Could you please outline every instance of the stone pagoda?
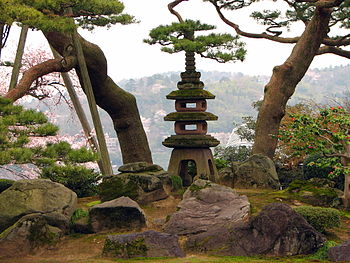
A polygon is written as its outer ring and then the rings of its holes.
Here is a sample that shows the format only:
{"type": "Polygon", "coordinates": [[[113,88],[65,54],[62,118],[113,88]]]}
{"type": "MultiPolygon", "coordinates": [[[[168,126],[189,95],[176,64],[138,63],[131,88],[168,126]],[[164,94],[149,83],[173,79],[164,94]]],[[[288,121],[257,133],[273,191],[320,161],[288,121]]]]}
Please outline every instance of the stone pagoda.
{"type": "Polygon", "coordinates": [[[189,162],[194,163],[196,168],[196,175],[204,179],[215,181],[217,175],[217,171],[210,148],[216,146],[220,143],[217,139],[207,134],[207,121],[218,120],[217,116],[206,111],[207,107],[207,99],[215,99],[214,95],[204,89],[204,83],[200,80],[201,72],[196,72],[195,63],[195,53],[186,51],[186,71],[181,73],[181,81],[177,83],[178,90],[173,91],[165,97],[168,99],[175,100],[175,106],[176,112],[170,113],[163,118],[167,121],[175,121],[174,127],[176,135],[172,135],[163,141],[163,145],[170,148],[174,148],[171,155],[168,170],[169,173],[180,176],[182,178],[184,186],[188,186],[192,183],[193,179],[189,172],[189,162]]]}

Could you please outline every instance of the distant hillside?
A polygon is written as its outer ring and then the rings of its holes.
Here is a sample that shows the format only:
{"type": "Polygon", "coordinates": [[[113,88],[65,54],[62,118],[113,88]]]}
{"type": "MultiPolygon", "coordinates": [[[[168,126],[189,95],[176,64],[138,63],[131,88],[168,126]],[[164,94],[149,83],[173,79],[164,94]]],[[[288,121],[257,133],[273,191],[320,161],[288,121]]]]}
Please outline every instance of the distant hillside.
{"type": "MultiPolygon", "coordinates": [[[[268,82],[270,76],[248,76],[241,73],[213,72],[202,72],[202,81],[206,84],[205,88],[217,96],[214,100],[208,100],[208,111],[213,113],[219,116],[219,120],[208,124],[210,133],[221,133],[217,135],[221,140],[225,140],[234,127],[234,123],[239,124],[242,116],[257,115],[251,104],[262,98],[264,85],[268,82]]],[[[162,146],[161,141],[170,134],[174,134],[173,129],[173,123],[163,121],[163,116],[168,113],[174,111],[174,101],[168,100],[164,97],[173,90],[177,89],[176,85],[179,80],[179,72],[170,72],[137,79],[130,79],[119,82],[119,85],[136,96],[139,109],[149,140],[155,160],[158,163],[166,167],[168,159],[169,150],[162,146]]],[[[323,69],[309,70],[302,82],[298,85],[297,90],[290,102],[291,105],[306,99],[311,99],[317,102],[326,102],[331,96],[341,96],[343,92],[349,91],[350,83],[350,65],[323,69]]],[[[56,116],[55,121],[61,128],[61,133],[73,135],[77,133],[81,130],[80,125],[73,113],[69,114],[69,109],[65,106],[53,106],[49,108],[43,103],[38,104],[33,102],[28,107],[40,108],[43,111],[48,110],[56,116]]],[[[101,113],[105,131],[111,138],[115,137],[113,126],[106,113],[101,113]]],[[[112,159],[116,165],[121,163],[120,153],[117,153],[118,149],[114,147],[112,159]]]]}

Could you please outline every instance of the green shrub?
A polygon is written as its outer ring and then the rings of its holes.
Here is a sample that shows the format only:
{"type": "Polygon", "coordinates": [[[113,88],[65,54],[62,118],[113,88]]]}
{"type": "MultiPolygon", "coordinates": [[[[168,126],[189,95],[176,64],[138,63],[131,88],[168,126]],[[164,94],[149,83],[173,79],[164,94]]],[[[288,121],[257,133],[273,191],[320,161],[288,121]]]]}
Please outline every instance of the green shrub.
{"type": "Polygon", "coordinates": [[[76,209],[73,213],[71,217],[71,223],[73,224],[79,220],[80,219],[88,216],[89,214],[89,212],[88,211],[81,208],[77,208],[79,209],[76,209]]]}
{"type": "Polygon", "coordinates": [[[324,245],[324,246],[317,250],[317,252],[309,257],[310,259],[317,260],[327,260],[328,258],[328,250],[333,247],[338,245],[339,244],[334,241],[326,241],[324,245]]]}
{"type": "Polygon", "coordinates": [[[214,161],[217,169],[220,170],[222,169],[230,166],[230,162],[227,160],[222,159],[218,158],[215,158],[214,161]]]}
{"type": "Polygon", "coordinates": [[[0,193],[4,191],[10,187],[12,186],[15,181],[7,179],[0,179],[0,193]]]}
{"type": "Polygon", "coordinates": [[[276,172],[277,172],[280,183],[283,189],[287,188],[293,180],[304,180],[303,172],[301,167],[297,167],[289,168],[284,167],[276,166],[276,172]]]}
{"type": "Polygon", "coordinates": [[[26,163],[30,163],[33,156],[33,152],[28,148],[13,148],[9,150],[10,156],[11,154],[12,159],[16,161],[16,163],[21,164],[26,163]]]}
{"type": "Polygon", "coordinates": [[[330,187],[335,184],[330,180],[318,178],[313,178],[307,181],[303,180],[295,180],[291,183],[289,185],[287,189],[288,192],[294,195],[294,199],[295,198],[305,203],[315,206],[337,207],[341,205],[341,199],[339,198],[339,194],[337,189],[330,187]]]}
{"type": "Polygon", "coordinates": [[[70,165],[62,166],[55,165],[51,166],[42,168],[42,172],[41,176],[44,178],[47,178],[55,182],[60,183],[64,185],[68,188],[72,190],[80,197],[92,196],[97,194],[97,187],[99,179],[99,174],[90,169],[80,166],[74,166],[70,165]]]}
{"type": "Polygon", "coordinates": [[[181,189],[183,186],[183,182],[181,177],[179,176],[172,176],[170,177],[173,189],[174,190],[176,191],[177,190],[181,189]]]}
{"type": "Polygon", "coordinates": [[[323,233],[329,228],[338,227],[340,224],[341,215],[339,211],[337,209],[331,208],[314,207],[310,206],[301,206],[294,209],[294,210],[305,218],[307,222],[311,225],[318,231],[322,233],[323,233]]]}
{"type": "Polygon", "coordinates": [[[309,155],[303,162],[303,174],[305,179],[307,180],[313,178],[326,178],[332,180],[335,184],[335,188],[342,190],[343,190],[344,186],[344,175],[337,176],[333,178],[329,178],[329,173],[330,173],[335,170],[331,167],[320,167],[316,165],[308,165],[311,163],[319,163],[328,158],[326,157],[325,157],[320,154],[316,153],[316,154],[309,155]]]}
{"type": "Polygon", "coordinates": [[[68,160],[72,162],[81,163],[87,162],[94,161],[98,158],[97,155],[97,154],[90,150],[85,147],[83,147],[79,149],[72,149],[68,154],[68,160]]]}
{"type": "Polygon", "coordinates": [[[70,151],[72,150],[70,144],[67,142],[63,141],[58,143],[52,144],[48,144],[46,149],[44,150],[43,155],[44,157],[53,158],[62,158],[69,154],[70,151]]]}

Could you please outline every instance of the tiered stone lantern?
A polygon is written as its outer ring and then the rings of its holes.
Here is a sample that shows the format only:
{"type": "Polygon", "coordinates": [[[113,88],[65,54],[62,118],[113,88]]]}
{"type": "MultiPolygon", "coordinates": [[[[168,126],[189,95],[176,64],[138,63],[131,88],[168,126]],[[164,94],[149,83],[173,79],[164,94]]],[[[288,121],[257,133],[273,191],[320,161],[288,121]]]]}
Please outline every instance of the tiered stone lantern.
{"type": "Polygon", "coordinates": [[[170,148],[174,148],[172,152],[168,168],[168,172],[174,175],[178,175],[182,178],[184,186],[190,185],[193,179],[189,172],[189,163],[194,161],[197,176],[214,181],[217,175],[217,171],[210,148],[216,146],[220,143],[217,139],[207,134],[207,121],[218,120],[217,116],[206,111],[207,107],[207,99],[215,99],[214,95],[203,89],[204,85],[200,78],[200,72],[196,72],[195,63],[195,53],[186,51],[186,71],[181,73],[181,81],[177,83],[178,90],[170,92],[165,98],[175,100],[175,106],[176,112],[170,113],[163,118],[167,121],[175,121],[174,127],[176,135],[172,135],[164,140],[163,145],[170,148]]]}

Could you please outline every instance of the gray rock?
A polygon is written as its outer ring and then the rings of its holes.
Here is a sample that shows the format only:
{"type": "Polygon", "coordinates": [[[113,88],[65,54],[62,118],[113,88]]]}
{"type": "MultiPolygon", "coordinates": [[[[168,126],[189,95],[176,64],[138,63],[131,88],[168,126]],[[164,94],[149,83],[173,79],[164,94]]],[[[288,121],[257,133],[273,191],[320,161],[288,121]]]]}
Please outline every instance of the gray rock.
{"type": "Polygon", "coordinates": [[[271,159],[261,154],[255,154],[242,163],[238,166],[235,172],[235,178],[234,187],[241,188],[256,188],[279,189],[280,187],[279,179],[276,170],[274,163],[271,159]]]}
{"type": "Polygon", "coordinates": [[[236,256],[270,255],[277,256],[286,256],[313,253],[322,246],[325,240],[314,228],[307,223],[305,219],[287,205],[280,203],[274,203],[265,207],[259,215],[247,222],[222,225],[218,225],[211,229],[207,232],[192,236],[190,236],[186,244],[187,250],[198,252],[205,252],[210,254],[236,256]]]}
{"type": "Polygon", "coordinates": [[[230,222],[239,222],[246,219],[249,215],[250,209],[250,204],[246,196],[240,196],[236,191],[231,188],[213,183],[209,181],[199,179],[192,184],[184,194],[183,199],[178,205],[179,211],[175,212],[167,223],[164,228],[165,232],[173,234],[184,235],[191,235],[207,231],[215,225],[221,225],[230,222]]]}
{"type": "Polygon", "coordinates": [[[122,258],[147,257],[184,257],[185,255],[181,248],[180,248],[177,236],[169,234],[158,232],[151,230],[140,233],[135,233],[123,235],[113,235],[107,236],[103,251],[103,255],[108,256],[122,258]]]}
{"type": "Polygon", "coordinates": [[[28,163],[30,164],[10,164],[0,165],[0,178],[3,179],[17,180],[28,179],[37,179],[40,175],[40,170],[36,165],[32,164],[28,163]]]}
{"type": "Polygon", "coordinates": [[[37,213],[24,216],[19,220],[15,224],[4,231],[0,235],[0,259],[2,258],[15,257],[27,254],[40,247],[51,246],[55,245],[63,234],[62,230],[54,226],[50,225],[46,218],[42,214],[37,213]]]}
{"type": "Polygon", "coordinates": [[[31,180],[21,180],[17,181],[9,188],[0,194],[0,232],[12,225],[23,216],[34,213],[48,214],[53,213],[61,214],[69,220],[77,205],[77,197],[75,193],[61,184],[44,179],[35,179],[31,180]]]}
{"type": "Polygon", "coordinates": [[[127,197],[121,197],[116,199],[93,206],[89,211],[89,215],[91,224],[92,232],[98,232],[108,230],[129,230],[140,229],[146,226],[146,219],[145,215],[143,211],[136,202],[127,197]]]}
{"type": "Polygon", "coordinates": [[[118,169],[119,172],[127,173],[131,173],[148,172],[148,171],[151,172],[161,171],[164,169],[158,165],[145,162],[133,162],[135,163],[130,163],[120,166],[118,169]]]}
{"type": "Polygon", "coordinates": [[[333,247],[329,249],[328,254],[328,256],[329,260],[337,262],[340,261],[350,261],[350,239],[344,243],[338,246],[333,247]]]}

